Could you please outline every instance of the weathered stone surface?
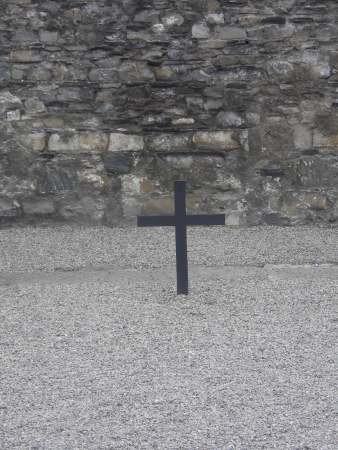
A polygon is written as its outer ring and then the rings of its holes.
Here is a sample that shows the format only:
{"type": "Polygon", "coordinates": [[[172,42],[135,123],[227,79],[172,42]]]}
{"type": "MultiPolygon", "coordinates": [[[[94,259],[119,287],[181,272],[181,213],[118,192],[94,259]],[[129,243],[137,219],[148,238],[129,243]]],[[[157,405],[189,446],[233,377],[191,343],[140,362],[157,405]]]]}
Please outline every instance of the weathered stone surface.
{"type": "Polygon", "coordinates": [[[91,70],[88,77],[90,81],[100,82],[113,83],[117,85],[121,84],[120,83],[119,75],[117,70],[113,68],[98,68],[100,69],[95,69],[91,70]]]}
{"type": "Polygon", "coordinates": [[[239,148],[239,144],[234,140],[231,132],[227,131],[216,131],[214,132],[198,132],[194,134],[193,139],[193,144],[198,148],[212,150],[231,150],[239,148]]]}
{"type": "Polygon", "coordinates": [[[91,100],[93,97],[90,90],[83,91],[83,89],[75,87],[66,87],[64,88],[59,88],[56,97],[57,102],[58,101],[68,103],[75,102],[79,102],[87,100],[91,100]]]}
{"type": "Polygon", "coordinates": [[[40,66],[39,67],[33,68],[28,72],[27,77],[29,80],[38,82],[49,81],[52,79],[52,72],[48,69],[46,67],[40,66]]]}
{"type": "Polygon", "coordinates": [[[58,32],[56,31],[40,30],[39,35],[40,41],[46,44],[51,45],[56,44],[56,43],[58,39],[58,32]]]}
{"type": "Polygon", "coordinates": [[[36,189],[38,193],[43,194],[63,194],[69,192],[74,192],[78,187],[78,178],[77,174],[74,169],[67,169],[60,167],[54,166],[56,167],[50,166],[52,167],[40,168],[44,170],[37,171],[36,185],[36,189]]]}
{"type": "Polygon", "coordinates": [[[93,132],[81,132],[77,133],[71,132],[73,133],[69,133],[61,134],[55,133],[50,136],[48,144],[48,150],[54,152],[76,152],[102,152],[106,150],[108,145],[108,137],[105,133],[93,132]]]}
{"type": "Polygon", "coordinates": [[[224,14],[222,13],[208,13],[206,17],[207,22],[210,24],[216,25],[223,24],[225,20],[224,19],[224,14]]]}
{"type": "Polygon", "coordinates": [[[175,119],[172,120],[172,124],[178,126],[187,126],[192,125],[195,123],[195,119],[190,117],[185,117],[181,118],[175,119]]]}
{"type": "Polygon", "coordinates": [[[260,151],[262,154],[266,153],[274,157],[282,159],[285,158],[286,155],[294,153],[294,148],[293,127],[288,124],[286,120],[281,117],[271,117],[265,122],[263,127],[261,136],[262,140],[260,151]]]}
{"type": "Polygon", "coordinates": [[[306,193],[289,193],[284,196],[282,205],[281,210],[282,214],[290,218],[297,218],[300,214],[304,214],[308,209],[318,211],[324,211],[328,209],[330,205],[328,199],[326,195],[322,193],[304,192],[306,193]]]}
{"type": "Polygon", "coordinates": [[[141,214],[148,215],[155,215],[174,214],[174,203],[172,197],[163,197],[159,198],[149,199],[142,204],[141,213],[141,214]]]}
{"type": "Polygon", "coordinates": [[[31,215],[51,215],[55,213],[55,207],[53,201],[45,199],[35,199],[33,200],[23,200],[22,205],[23,210],[24,214],[31,215]]]}
{"type": "Polygon", "coordinates": [[[105,200],[99,197],[95,198],[87,196],[83,196],[82,198],[75,198],[67,199],[65,198],[59,201],[57,208],[59,216],[63,219],[68,221],[82,224],[83,222],[87,223],[94,224],[102,223],[104,217],[105,209],[105,200]]]}
{"type": "Polygon", "coordinates": [[[157,22],[159,17],[159,12],[155,10],[144,9],[136,14],[134,17],[134,21],[136,22],[149,23],[157,22]]]}
{"type": "Polygon", "coordinates": [[[36,44],[39,40],[36,33],[30,31],[18,30],[14,33],[13,40],[13,41],[22,45],[32,44],[36,44]]]}
{"type": "Polygon", "coordinates": [[[223,127],[226,128],[234,127],[238,127],[243,126],[244,122],[240,115],[234,112],[227,112],[221,111],[217,116],[217,123],[223,127]]]}
{"type": "Polygon", "coordinates": [[[128,83],[140,83],[154,80],[154,74],[151,70],[146,63],[134,62],[129,61],[122,64],[119,68],[119,73],[121,81],[128,83]]]}
{"type": "Polygon", "coordinates": [[[243,225],[243,212],[241,211],[231,211],[233,212],[228,212],[225,216],[225,225],[231,227],[237,227],[241,225],[243,225]]]}
{"type": "Polygon", "coordinates": [[[28,149],[33,151],[36,152],[40,152],[44,150],[46,146],[47,139],[46,138],[46,133],[44,132],[38,132],[34,133],[31,133],[20,137],[21,145],[28,149]]]}
{"type": "Polygon", "coordinates": [[[20,207],[19,203],[10,199],[0,197],[0,222],[11,219],[19,218],[21,214],[20,207]]]}
{"type": "Polygon", "coordinates": [[[117,152],[130,151],[139,151],[143,150],[144,146],[144,140],[142,136],[136,135],[129,135],[121,133],[111,133],[110,138],[108,150],[112,152],[117,151],[117,152]]]}
{"type": "Polygon", "coordinates": [[[192,28],[192,37],[198,39],[206,39],[209,37],[210,31],[208,27],[205,23],[197,23],[199,24],[194,24],[192,28]]]}
{"type": "Polygon", "coordinates": [[[171,79],[174,77],[174,73],[172,69],[168,66],[159,66],[161,67],[156,67],[152,70],[154,70],[155,78],[160,81],[166,81],[171,79]]]}
{"type": "Polygon", "coordinates": [[[121,178],[122,186],[122,190],[124,194],[129,195],[133,195],[131,196],[137,195],[141,193],[141,189],[142,177],[141,178],[137,176],[133,175],[125,175],[121,178]]]}
{"type": "Polygon", "coordinates": [[[184,22],[184,18],[181,14],[173,13],[175,14],[170,14],[163,17],[162,20],[163,24],[167,27],[178,26],[182,25],[184,22]]]}
{"type": "Polygon", "coordinates": [[[275,78],[281,81],[292,81],[292,77],[295,71],[295,66],[289,62],[281,60],[277,59],[279,60],[273,60],[268,62],[267,65],[267,71],[269,75],[270,76],[275,78]]]}
{"type": "Polygon", "coordinates": [[[21,111],[19,110],[11,110],[6,112],[6,120],[9,121],[19,121],[21,118],[21,111]]]}
{"type": "Polygon", "coordinates": [[[183,152],[191,149],[192,145],[192,139],[190,134],[181,133],[179,134],[174,133],[170,134],[164,134],[163,133],[152,135],[147,137],[146,143],[147,149],[152,151],[165,152],[183,152]]]}
{"type": "Polygon", "coordinates": [[[240,1],[198,0],[171,1],[167,0],[80,1],[72,2],[13,0],[3,3],[1,11],[0,102],[0,196],[12,221],[49,215],[52,219],[117,225],[144,211],[164,211],[169,205],[174,179],[186,179],[195,199],[190,206],[197,211],[224,211],[229,226],[262,224],[332,223],[338,226],[338,113],[338,73],[337,30],[334,23],[337,12],[336,2],[310,2],[291,0],[240,1]]]}
{"type": "Polygon", "coordinates": [[[30,49],[16,49],[11,52],[10,57],[11,62],[28,63],[40,62],[43,58],[41,54],[38,52],[34,51],[30,49]]]}
{"type": "Polygon", "coordinates": [[[294,135],[295,145],[296,149],[304,150],[311,149],[313,145],[313,135],[312,130],[311,130],[307,127],[303,125],[299,124],[294,126],[294,135]]]}
{"type": "Polygon", "coordinates": [[[309,188],[313,189],[316,187],[327,189],[328,187],[332,188],[336,186],[338,174],[337,156],[333,157],[322,157],[318,155],[311,155],[307,156],[303,156],[289,164],[290,175],[295,184],[303,188],[309,188]]]}
{"type": "Polygon", "coordinates": [[[313,143],[314,147],[325,147],[336,148],[338,152],[338,127],[337,129],[337,133],[335,134],[326,135],[322,132],[318,130],[314,131],[313,143]]]}
{"type": "Polygon", "coordinates": [[[32,114],[37,114],[44,113],[46,110],[45,104],[36,97],[31,97],[33,98],[28,98],[25,102],[25,108],[27,113],[32,114]]]}
{"type": "Polygon", "coordinates": [[[0,82],[3,83],[10,80],[11,76],[11,72],[10,67],[8,64],[4,63],[0,63],[0,82]]]}
{"type": "Polygon", "coordinates": [[[125,174],[130,172],[132,168],[133,164],[133,154],[130,152],[112,152],[105,155],[104,154],[103,161],[105,169],[108,173],[115,174],[125,174]]]}
{"type": "Polygon", "coordinates": [[[2,90],[1,92],[0,90],[0,112],[1,116],[3,114],[7,111],[13,111],[21,107],[22,105],[21,99],[14,95],[10,92],[6,90],[2,90]]]}
{"type": "Polygon", "coordinates": [[[231,27],[224,27],[219,30],[218,35],[218,39],[228,40],[246,39],[246,34],[245,30],[241,28],[231,27]]]}

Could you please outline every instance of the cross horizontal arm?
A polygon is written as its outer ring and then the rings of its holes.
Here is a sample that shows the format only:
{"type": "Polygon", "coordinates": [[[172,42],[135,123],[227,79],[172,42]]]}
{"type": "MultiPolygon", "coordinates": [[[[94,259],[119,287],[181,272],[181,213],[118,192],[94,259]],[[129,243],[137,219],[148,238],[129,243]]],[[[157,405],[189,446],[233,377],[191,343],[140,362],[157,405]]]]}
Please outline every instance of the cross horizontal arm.
{"type": "Polygon", "coordinates": [[[187,225],[218,225],[225,225],[225,216],[224,214],[221,214],[217,215],[187,215],[186,218],[187,225]]]}
{"type": "Polygon", "coordinates": [[[141,227],[162,226],[174,226],[175,224],[175,216],[138,216],[137,219],[137,226],[141,227]]]}

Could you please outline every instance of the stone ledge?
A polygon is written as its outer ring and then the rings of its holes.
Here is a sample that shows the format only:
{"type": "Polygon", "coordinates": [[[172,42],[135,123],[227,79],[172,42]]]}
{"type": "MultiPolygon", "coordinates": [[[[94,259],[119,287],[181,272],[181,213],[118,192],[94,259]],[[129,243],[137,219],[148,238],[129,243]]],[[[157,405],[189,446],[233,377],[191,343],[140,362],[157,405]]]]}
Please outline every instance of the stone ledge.
{"type": "Polygon", "coordinates": [[[48,151],[78,153],[85,152],[103,152],[107,150],[108,144],[108,135],[104,133],[100,132],[70,132],[62,134],[55,133],[50,136],[48,144],[48,151]]]}
{"type": "Polygon", "coordinates": [[[199,148],[207,148],[213,150],[227,150],[238,149],[240,146],[240,144],[234,140],[232,132],[228,131],[215,131],[213,132],[198,132],[194,134],[193,139],[193,144],[199,148]]]}
{"type": "Polygon", "coordinates": [[[144,148],[144,141],[143,136],[137,135],[133,135],[121,133],[111,133],[110,136],[108,151],[114,152],[129,151],[142,151],[144,148]]]}
{"type": "Polygon", "coordinates": [[[207,151],[227,151],[241,148],[240,143],[235,139],[236,133],[232,131],[202,131],[181,133],[177,134],[173,133],[160,133],[153,135],[147,136],[146,141],[146,146],[147,150],[162,152],[195,152],[200,150],[207,151]]]}

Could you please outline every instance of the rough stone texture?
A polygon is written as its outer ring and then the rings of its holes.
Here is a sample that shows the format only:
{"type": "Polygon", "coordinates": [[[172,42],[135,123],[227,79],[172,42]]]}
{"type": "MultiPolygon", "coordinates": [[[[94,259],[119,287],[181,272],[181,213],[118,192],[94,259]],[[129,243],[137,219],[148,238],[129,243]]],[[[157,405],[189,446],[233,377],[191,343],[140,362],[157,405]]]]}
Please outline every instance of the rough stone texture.
{"type": "Polygon", "coordinates": [[[46,214],[53,220],[115,224],[134,223],[133,217],[141,211],[147,214],[169,208],[174,180],[185,178],[189,183],[191,213],[203,211],[225,212],[227,225],[338,223],[338,115],[337,111],[338,65],[338,4],[332,0],[283,0],[237,1],[103,0],[34,2],[30,0],[0,1],[1,12],[0,23],[0,223],[40,219],[46,214]]]}
{"type": "Polygon", "coordinates": [[[134,151],[143,150],[144,146],[143,136],[127,135],[120,133],[112,133],[110,136],[109,148],[107,149],[110,151],[134,151]]]}

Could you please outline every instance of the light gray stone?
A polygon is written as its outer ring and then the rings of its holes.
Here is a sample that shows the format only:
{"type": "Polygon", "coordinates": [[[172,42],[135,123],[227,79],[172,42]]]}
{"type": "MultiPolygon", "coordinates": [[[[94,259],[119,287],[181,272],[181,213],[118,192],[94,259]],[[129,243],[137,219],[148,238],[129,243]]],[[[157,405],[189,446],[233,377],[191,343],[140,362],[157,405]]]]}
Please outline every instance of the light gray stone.
{"type": "Polygon", "coordinates": [[[193,143],[197,148],[213,150],[231,150],[239,148],[239,143],[233,139],[233,134],[229,131],[216,131],[214,132],[198,132],[194,134],[193,139],[193,143]]]}
{"type": "Polygon", "coordinates": [[[313,144],[312,134],[312,130],[310,130],[307,126],[300,124],[294,126],[294,138],[295,146],[297,149],[304,150],[311,149],[313,144]]]}
{"type": "Polygon", "coordinates": [[[223,24],[224,22],[224,14],[222,13],[209,13],[206,17],[207,22],[210,24],[216,25],[223,24]]]}
{"type": "Polygon", "coordinates": [[[50,81],[52,78],[52,72],[48,69],[47,68],[42,66],[38,66],[31,69],[29,73],[28,78],[33,81],[50,81]]]}
{"type": "Polygon", "coordinates": [[[43,60],[41,53],[38,52],[30,49],[17,49],[12,51],[10,54],[10,58],[11,62],[28,63],[39,62],[43,60]]]}
{"type": "Polygon", "coordinates": [[[10,91],[6,90],[2,90],[1,92],[0,90],[0,114],[4,114],[7,110],[15,110],[15,108],[18,108],[22,106],[22,102],[21,102],[20,98],[12,94],[10,91]]]}
{"type": "Polygon", "coordinates": [[[26,112],[28,112],[30,114],[37,114],[45,112],[46,110],[45,104],[40,100],[36,97],[30,97],[32,98],[28,98],[25,102],[25,106],[26,112]]]}
{"type": "Polygon", "coordinates": [[[115,68],[100,68],[98,69],[94,69],[90,71],[89,76],[89,80],[92,81],[109,83],[113,83],[119,86],[120,82],[120,81],[117,69],[115,68]]]}
{"type": "Polygon", "coordinates": [[[218,39],[231,40],[243,39],[247,38],[245,30],[243,28],[231,27],[223,27],[218,30],[217,35],[218,39]]]}
{"type": "Polygon", "coordinates": [[[147,149],[157,152],[165,152],[186,151],[191,148],[192,140],[190,134],[182,133],[177,134],[173,133],[168,134],[160,133],[155,135],[147,137],[147,149]]]}
{"type": "Polygon", "coordinates": [[[121,133],[111,133],[110,138],[108,150],[112,152],[117,151],[117,152],[124,151],[142,151],[144,147],[144,140],[142,136],[136,135],[129,135],[121,133]]]}
{"type": "Polygon", "coordinates": [[[6,120],[9,121],[19,121],[21,118],[21,111],[17,109],[18,110],[11,110],[6,112],[6,120]]]}
{"type": "Polygon", "coordinates": [[[209,37],[210,33],[210,31],[206,23],[199,23],[198,24],[194,24],[192,28],[192,37],[198,39],[206,39],[209,37]]]}
{"type": "Polygon", "coordinates": [[[178,26],[182,25],[184,22],[184,17],[180,14],[171,14],[164,16],[162,19],[163,24],[167,27],[178,26]]]}
{"type": "Polygon", "coordinates": [[[13,39],[16,43],[20,43],[24,45],[27,44],[35,44],[39,42],[39,40],[36,33],[29,31],[19,30],[14,33],[13,39]]]}
{"type": "Polygon", "coordinates": [[[151,81],[155,78],[153,72],[146,63],[140,62],[134,62],[131,61],[120,64],[122,65],[119,68],[119,74],[121,81],[128,83],[133,83],[151,81]]]}
{"type": "Polygon", "coordinates": [[[105,202],[103,198],[95,198],[88,196],[81,197],[83,198],[66,201],[61,201],[58,207],[58,215],[65,220],[82,224],[84,222],[94,224],[101,224],[104,216],[105,208],[105,202]]]}
{"type": "Polygon", "coordinates": [[[337,148],[338,150],[338,133],[326,135],[321,131],[317,129],[314,132],[313,139],[313,143],[314,147],[322,147],[337,148]]]}
{"type": "Polygon", "coordinates": [[[29,150],[36,152],[40,152],[44,150],[46,146],[47,141],[47,137],[45,132],[33,132],[35,133],[31,133],[20,136],[19,139],[22,145],[23,146],[29,150]]]}
{"type": "Polygon", "coordinates": [[[58,38],[58,32],[56,31],[54,31],[40,30],[39,35],[40,41],[46,44],[51,45],[55,44],[57,42],[58,38]]]}
{"type": "Polygon", "coordinates": [[[267,70],[268,74],[272,77],[277,76],[280,78],[287,79],[291,76],[294,71],[294,65],[291,63],[287,61],[283,60],[272,60],[274,61],[269,61],[267,64],[267,70]]]}
{"type": "Polygon", "coordinates": [[[230,111],[228,112],[221,111],[217,116],[217,123],[226,128],[233,127],[239,127],[243,125],[244,121],[239,114],[230,111]]]}
{"type": "Polygon", "coordinates": [[[39,200],[25,200],[22,202],[22,206],[24,214],[31,215],[49,215],[55,213],[55,207],[53,201],[45,199],[41,199],[39,200]]]}
{"type": "Polygon", "coordinates": [[[106,150],[108,145],[108,138],[107,134],[99,132],[69,132],[64,134],[54,133],[49,137],[48,147],[49,151],[60,152],[73,152],[77,153],[86,152],[102,152],[106,150]]]}

